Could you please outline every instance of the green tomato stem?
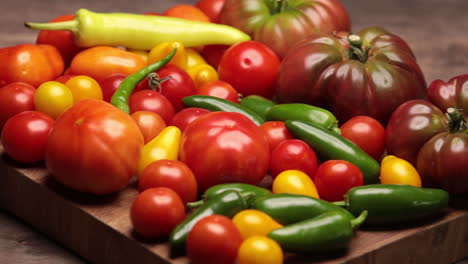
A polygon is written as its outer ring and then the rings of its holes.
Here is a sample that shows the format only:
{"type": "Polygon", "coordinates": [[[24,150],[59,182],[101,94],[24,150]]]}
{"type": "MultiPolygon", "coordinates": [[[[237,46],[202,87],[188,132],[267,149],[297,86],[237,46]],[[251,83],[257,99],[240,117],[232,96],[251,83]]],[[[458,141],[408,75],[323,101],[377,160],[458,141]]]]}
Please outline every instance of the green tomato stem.
{"type": "Polygon", "coordinates": [[[366,47],[362,47],[362,42],[363,44],[361,37],[357,35],[351,35],[348,37],[348,41],[350,45],[349,53],[348,55],[349,59],[358,60],[362,62],[362,63],[366,63],[368,59],[369,50],[370,49],[366,47]]]}
{"type": "Polygon", "coordinates": [[[462,116],[461,110],[452,107],[447,109],[446,116],[447,117],[449,122],[448,125],[449,130],[451,133],[462,132],[467,132],[468,130],[468,124],[464,119],[463,114],[462,116]]]}

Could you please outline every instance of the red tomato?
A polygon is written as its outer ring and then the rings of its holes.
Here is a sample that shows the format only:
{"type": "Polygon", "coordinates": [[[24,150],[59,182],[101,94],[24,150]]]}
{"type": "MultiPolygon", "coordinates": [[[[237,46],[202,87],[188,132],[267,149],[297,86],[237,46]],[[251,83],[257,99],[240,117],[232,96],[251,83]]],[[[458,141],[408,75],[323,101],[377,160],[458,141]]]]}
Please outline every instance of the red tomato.
{"type": "Polygon", "coordinates": [[[175,126],[179,128],[182,132],[186,129],[187,126],[200,117],[210,112],[209,110],[201,108],[190,107],[182,110],[176,113],[173,117],[169,123],[169,125],[175,126]]]}
{"type": "Polygon", "coordinates": [[[2,130],[1,137],[1,141],[4,147],[5,152],[15,161],[23,163],[30,163],[44,160],[47,142],[51,130],[54,125],[55,120],[43,113],[35,111],[26,111],[15,115],[6,122],[2,130]]]}
{"type": "Polygon", "coordinates": [[[180,151],[180,160],[186,163],[191,169],[195,175],[200,191],[204,191],[208,188],[217,184],[233,182],[241,182],[255,185],[260,183],[265,176],[267,171],[270,153],[268,142],[261,129],[249,119],[241,114],[233,112],[212,112],[200,117],[186,128],[182,136],[180,151]]]}
{"type": "Polygon", "coordinates": [[[148,111],[153,112],[160,115],[164,120],[167,125],[173,117],[175,113],[174,108],[170,101],[163,95],[155,91],[149,90],[142,90],[134,93],[130,96],[130,102],[129,102],[131,113],[139,111],[148,111]]]}
{"type": "Polygon", "coordinates": [[[121,82],[128,76],[124,74],[114,74],[112,75],[111,75],[99,82],[102,90],[103,96],[103,100],[107,102],[110,102],[113,95],[118,89],[121,82]]]}
{"type": "Polygon", "coordinates": [[[157,160],[157,161],[150,163],[139,176],[139,188],[140,192],[153,187],[166,187],[175,191],[180,197],[184,203],[192,202],[196,200],[198,195],[197,188],[197,183],[194,174],[186,164],[177,160],[157,160]]]}
{"type": "Polygon", "coordinates": [[[287,170],[299,170],[303,172],[313,179],[314,175],[318,166],[318,160],[315,152],[308,144],[301,140],[297,139],[286,139],[279,143],[271,152],[270,167],[269,167],[271,175],[274,178],[280,173],[287,170]]]}
{"type": "MultiPolygon", "coordinates": [[[[63,58],[66,65],[68,65],[74,56],[83,49],[76,45],[74,39],[73,32],[65,30],[41,30],[38,35],[36,41],[37,44],[48,44],[56,47],[61,54],[63,58]]],[[[75,14],[69,14],[67,15],[59,16],[48,22],[57,22],[75,20],[75,14]]]]}
{"type": "Polygon", "coordinates": [[[131,114],[131,116],[135,121],[139,128],[144,138],[144,143],[146,144],[154,138],[167,126],[165,121],[163,120],[161,116],[155,113],[147,111],[138,111],[131,114]]]}
{"type": "Polygon", "coordinates": [[[219,23],[220,15],[220,14],[225,2],[225,0],[200,0],[194,5],[197,7],[202,11],[209,17],[211,22],[215,23],[219,23]]]}
{"type": "Polygon", "coordinates": [[[205,61],[212,66],[217,69],[219,65],[219,63],[222,57],[225,52],[230,46],[228,45],[205,45],[202,50],[201,54],[205,61]]]}
{"type": "Polygon", "coordinates": [[[239,96],[236,90],[228,83],[224,81],[218,80],[206,83],[199,88],[197,92],[198,95],[207,95],[216,97],[228,100],[235,103],[239,103],[239,96]]]}
{"type": "Polygon", "coordinates": [[[224,216],[215,214],[203,218],[196,223],[188,235],[186,243],[186,252],[191,264],[196,264],[200,263],[207,264],[218,264],[222,263],[225,264],[234,263],[237,257],[238,250],[243,240],[240,232],[232,221],[228,218],[224,216]]]}
{"type": "MultiPolygon", "coordinates": [[[[177,66],[172,64],[168,64],[156,72],[158,75],[160,80],[169,77],[169,78],[161,82],[159,87],[155,87],[156,91],[158,91],[163,95],[170,101],[173,106],[175,111],[177,112],[183,109],[185,106],[183,103],[182,98],[192,95],[196,93],[195,85],[189,74],[184,70],[177,66]]],[[[148,82],[148,78],[146,78],[136,86],[139,89],[150,89],[148,82]]]]}
{"type": "Polygon", "coordinates": [[[260,125],[260,127],[264,132],[268,140],[270,148],[270,152],[271,151],[281,142],[287,139],[293,139],[293,137],[286,127],[284,122],[280,121],[268,121],[260,125]]]}
{"type": "Polygon", "coordinates": [[[35,109],[34,100],[35,88],[27,83],[15,82],[0,88],[0,130],[8,119],[18,113],[26,111],[31,111],[35,109]]]}
{"type": "Polygon", "coordinates": [[[169,235],[174,228],[184,220],[185,216],[185,207],[180,197],[171,189],[163,187],[156,188],[151,188],[139,194],[132,204],[130,211],[130,215],[134,230],[143,237],[148,238],[155,238],[169,235]]]}
{"type": "Polygon", "coordinates": [[[353,187],[364,185],[363,175],[359,168],[350,162],[342,160],[328,160],[320,165],[317,170],[314,178],[314,182],[319,193],[320,198],[331,202],[338,201],[342,201],[347,191],[353,187]]]}
{"type": "Polygon", "coordinates": [[[115,192],[125,187],[136,172],[143,143],[143,137],[137,125],[130,116],[112,105],[101,100],[88,99],[78,102],[62,114],[58,118],[49,138],[46,154],[46,164],[48,169],[57,181],[75,190],[99,194],[106,194],[115,192]]]}
{"type": "Polygon", "coordinates": [[[229,83],[240,93],[244,96],[255,94],[270,98],[273,96],[274,91],[279,71],[280,61],[279,57],[267,46],[257,41],[245,41],[231,46],[223,55],[218,67],[219,79],[229,83]]]}
{"type": "Polygon", "coordinates": [[[346,138],[353,142],[372,157],[377,160],[379,160],[383,154],[385,150],[385,129],[381,123],[375,119],[371,117],[367,116],[355,116],[343,124],[340,128],[342,133],[341,135],[346,138]]]}

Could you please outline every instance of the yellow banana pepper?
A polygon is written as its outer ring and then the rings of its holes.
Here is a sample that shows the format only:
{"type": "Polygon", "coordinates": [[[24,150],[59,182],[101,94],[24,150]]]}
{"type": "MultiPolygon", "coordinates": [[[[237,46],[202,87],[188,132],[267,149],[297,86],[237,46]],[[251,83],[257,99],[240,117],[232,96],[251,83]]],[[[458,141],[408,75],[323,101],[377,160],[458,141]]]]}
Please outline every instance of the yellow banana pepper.
{"type": "Polygon", "coordinates": [[[388,155],[382,160],[381,165],[380,180],[382,184],[405,184],[420,187],[422,186],[421,178],[418,172],[412,164],[405,160],[397,157],[393,155],[388,155]]]}

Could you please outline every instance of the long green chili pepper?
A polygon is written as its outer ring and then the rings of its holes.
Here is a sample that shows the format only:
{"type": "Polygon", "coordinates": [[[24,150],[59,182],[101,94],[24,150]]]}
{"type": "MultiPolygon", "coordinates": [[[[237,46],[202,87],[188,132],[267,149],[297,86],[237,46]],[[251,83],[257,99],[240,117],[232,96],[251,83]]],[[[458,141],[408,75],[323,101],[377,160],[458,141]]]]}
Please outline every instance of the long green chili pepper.
{"type": "Polygon", "coordinates": [[[98,45],[119,46],[124,46],[128,48],[142,50],[149,50],[158,44],[171,41],[180,41],[185,47],[200,46],[211,44],[218,44],[231,45],[251,39],[249,35],[231,26],[218,24],[195,21],[172,17],[162,16],[151,16],[138,14],[122,13],[97,13],[84,9],[79,9],[76,13],[75,20],[51,23],[25,23],[25,26],[32,29],[47,30],[67,30],[72,31],[75,37],[75,43],[81,47],[89,47],[98,45]]]}
{"type": "Polygon", "coordinates": [[[349,242],[353,237],[355,229],[364,222],[367,216],[367,211],[363,211],[359,217],[351,219],[346,215],[338,211],[330,211],[315,217],[290,225],[274,230],[267,235],[279,243],[284,250],[299,253],[314,253],[327,252],[339,250],[346,248],[349,242]]]}
{"type": "Polygon", "coordinates": [[[172,231],[169,237],[169,241],[172,247],[179,248],[183,246],[189,233],[195,224],[201,219],[209,215],[218,214],[229,217],[233,217],[238,212],[250,207],[251,199],[256,195],[252,193],[246,193],[242,194],[237,191],[225,191],[208,201],[200,207],[189,216],[172,231]]]}
{"type": "Polygon", "coordinates": [[[160,60],[142,69],[135,73],[130,75],[123,80],[119,86],[117,90],[113,95],[111,99],[111,104],[115,106],[126,113],[130,113],[129,103],[128,105],[129,98],[136,85],[140,82],[149,74],[161,68],[167,64],[172,58],[176,52],[176,49],[173,49],[170,53],[160,60]]]}
{"type": "Polygon", "coordinates": [[[193,208],[198,207],[222,193],[226,191],[232,191],[232,190],[240,192],[241,194],[246,193],[251,193],[255,194],[255,199],[271,194],[271,191],[267,189],[253,185],[244,183],[228,183],[224,184],[219,184],[211,187],[206,190],[202,196],[204,199],[186,204],[189,208],[193,208]]]}

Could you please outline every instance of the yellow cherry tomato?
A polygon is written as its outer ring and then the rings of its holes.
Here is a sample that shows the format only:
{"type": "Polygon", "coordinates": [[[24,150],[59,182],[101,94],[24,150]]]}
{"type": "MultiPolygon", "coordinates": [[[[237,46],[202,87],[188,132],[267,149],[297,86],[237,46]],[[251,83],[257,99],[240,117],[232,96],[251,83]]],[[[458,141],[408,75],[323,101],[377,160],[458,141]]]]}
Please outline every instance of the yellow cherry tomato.
{"type": "Polygon", "coordinates": [[[92,99],[103,100],[103,95],[101,87],[97,81],[91,77],[82,75],[71,77],[65,84],[70,90],[73,96],[74,104],[82,100],[88,99],[92,99]]]}
{"type": "Polygon", "coordinates": [[[203,64],[207,64],[207,62],[205,60],[195,49],[191,48],[187,48],[186,50],[187,58],[187,68],[189,68],[193,67],[197,65],[203,64]]]}
{"type": "Polygon", "coordinates": [[[62,113],[66,110],[73,105],[73,97],[72,93],[69,88],[65,85],[59,82],[55,81],[49,81],[42,84],[37,88],[34,99],[35,106],[36,110],[44,113],[50,116],[55,119],[62,113]]]}
{"type": "Polygon", "coordinates": [[[154,138],[143,146],[138,166],[138,174],[141,174],[146,167],[151,163],[155,161],[164,159],[169,160],[177,160],[178,158],[181,138],[181,131],[178,127],[174,126],[167,126],[154,138]]]}
{"type": "Polygon", "coordinates": [[[206,64],[201,64],[191,67],[186,70],[194,82],[195,86],[197,90],[203,85],[210,82],[215,81],[219,79],[218,73],[214,67],[210,65],[205,63],[206,64]]]}
{"type": "Polygon", "coordinates": [[[298,170],[286,170],[277,175],[273,182],[273,186],[272,187],[273,193],[283,193],[298,194],[310,196],[315,198],[319,198],[319,195],[315,185],[311,178],[303,172],[298,170]]]}
{"type": "Polygon", "coordinates": [[[414,166],[407,161],[403,159],[397,157],[393,155],[389,155],[383,158],[381,163],[380,180],[382,184],[405,184],[420,187],[422,186],[421,178],[414,166]]]}
{"type": "Polygon", "coordinates": [[[282,249],[278,243],[272,239],[265,236],[253,236],[243,241],[238,251],[238,264],[279,264],[283,263],[284,259],[284,255],[282,249]]]}
{"type": "Polygon", "coordinates": [[[175,47],[177,50],[173,57],[168,64],[172,64],[177,66],[185,70],[187,67],[187,56],[186,51],[184,46],[181,42],[175,41],[169,42],[164,42],[157,45],[151,49],[148,55],[148,64],[151,64],[155,62],[160,60],[170,53],[175,47]]]}
{"type": "Polygon", "coordinates": [[[236,214],[232,219],[233,222],[239,230],[244,240],[245,239],[257,235],[262,236],[266,236],[270,232],[283,226],[276,221],[271,217],[265,213],[258,210],[249,209],[247,210],[243,210],[236,214]]]}

